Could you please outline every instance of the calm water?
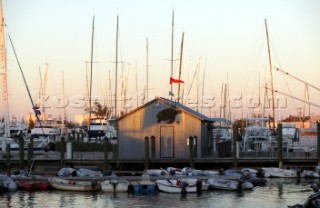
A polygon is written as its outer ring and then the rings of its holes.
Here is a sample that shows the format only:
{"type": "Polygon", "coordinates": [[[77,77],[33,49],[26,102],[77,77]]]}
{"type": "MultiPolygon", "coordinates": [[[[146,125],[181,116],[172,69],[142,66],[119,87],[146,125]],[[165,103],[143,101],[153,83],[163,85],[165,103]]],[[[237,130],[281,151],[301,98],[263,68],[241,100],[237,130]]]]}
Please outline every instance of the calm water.
{"type": "Polygon", "coordinates": [[[98,207],[182,207],[186,208],[190,207],[194,208],[209,207],[228,207],[232,208],[236,207],[251,208],[264,207],[268,208],[287,207],[287,205],[293,205],[297,203],[303,204],[309,195],[313,193],[309,186],[314,182],[319,182],[319,179],[313,180],[301,179],[299,183],[297,179],[268,179],[267,185],[263,187],[256,187],[251,191],[244,191],[240,194],[236,192],[213,190],[203,192],[201,196],[191,193],[184,198],[179,194],[170,194],[159,192],[153,195],[129,195],[125,193],[118,194],[115,196],[111,193],[93,192],[95,193],[84,193],[60,191],[55,190],[34,192],[19,191],[11,193],[0,194],[0,207],[37,207],[41,208],[46,207],[50,208],[61,207],[89,207],[91,208],[98,207]]]}

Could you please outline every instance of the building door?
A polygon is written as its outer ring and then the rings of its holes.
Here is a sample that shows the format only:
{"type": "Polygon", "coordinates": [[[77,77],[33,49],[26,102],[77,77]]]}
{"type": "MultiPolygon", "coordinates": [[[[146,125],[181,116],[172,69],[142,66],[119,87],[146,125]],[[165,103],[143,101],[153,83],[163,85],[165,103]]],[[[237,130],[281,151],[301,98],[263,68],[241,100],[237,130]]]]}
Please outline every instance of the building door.
{"type": "Polygon", "coordinates": [[[174,156],[174,127],[172,126],[162,126],[164,127],[160,127],[160,157],[163,158],[173,158],[174,156]]]}

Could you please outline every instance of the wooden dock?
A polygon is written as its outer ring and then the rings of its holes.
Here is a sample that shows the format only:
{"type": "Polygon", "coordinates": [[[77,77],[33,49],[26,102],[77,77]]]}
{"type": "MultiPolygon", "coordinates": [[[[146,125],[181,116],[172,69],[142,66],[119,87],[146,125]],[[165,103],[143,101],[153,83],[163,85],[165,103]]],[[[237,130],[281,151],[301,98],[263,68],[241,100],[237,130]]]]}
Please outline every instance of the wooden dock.
{"type": "MultiPolygon", "coordinates": [[[[78,158],[61,160],[60,158],[56,157],[38,158],[34,158],[31,173],[45,175],[56,175],[62,167],[85,168],[104,171],[113,171],[121,175],[140,175],[145,169],[145,160],[142,159],[138,160],[115,160],[111,159],[106,161],[102,158],[96,158],[86,157],[83,155],[82,159],[78,158]]],[[[234,158],[229,157],[227,158],[204,158],[198,159],[194,158],[193,162],[193,166],[195,169],[208,170],[229,169],[233,168],[238,169],[246,167],[258,169],[265,167],[279,167],[279,160],[275,157],[242,157],[237,159],[235,164],[234,158]]],[[[282,160],[282,164],[283,168],[297,168],[314,169],[318,164],[317,157],[313,156],[307,157],[284,157],[282,160]]],[[[187,167],[191,167],[189,159],[150,159],[148,165],[149,169],[156,169],[170,167],[176,167],[180,168],[187,167]]],[[[5,157],[0,159],[1,168],[0,166],[0,172],[6,172],[8,165],[10,166],[11,171],[16,171],[21,169],[21,160],[18,158],[11,158],[9,165],[5,157]]],[[[23,164],[24,169],[29,169],[28,162],[26,159],[23,164]]],[[[89,155],[91,153],[85,153],[89,155]]]]}

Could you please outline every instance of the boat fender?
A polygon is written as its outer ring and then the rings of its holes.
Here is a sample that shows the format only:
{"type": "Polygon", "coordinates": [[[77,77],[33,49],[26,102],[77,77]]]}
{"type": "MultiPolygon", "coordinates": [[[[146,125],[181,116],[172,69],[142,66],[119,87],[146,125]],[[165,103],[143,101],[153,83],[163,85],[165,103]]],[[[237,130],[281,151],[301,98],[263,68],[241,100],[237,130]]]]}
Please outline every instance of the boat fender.
{"type": "Polygon", "coordinates": [[[91,185],[93,189],[96,185],[97,187],[97,181],[98,180],[94,179],[91,181],[91,185]]]}
{"type": "Polygon", "coordinates": [[[182,182],[178,179],[176,182],[176,185],[179,186],[180,186],[180,182],[182,182]]]}

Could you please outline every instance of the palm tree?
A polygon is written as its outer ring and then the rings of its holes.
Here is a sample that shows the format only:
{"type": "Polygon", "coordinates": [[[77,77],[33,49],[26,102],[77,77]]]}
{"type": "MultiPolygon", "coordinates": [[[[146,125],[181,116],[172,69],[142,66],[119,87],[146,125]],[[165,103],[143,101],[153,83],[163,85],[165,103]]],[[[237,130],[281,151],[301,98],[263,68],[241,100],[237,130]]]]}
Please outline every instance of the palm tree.
{"type": "MultiPolygon", "coordinates": [[[[97,102],[94,102],[94,106],[92,107],[91,112],[92,113],[98,118],[108,118],[110,113],[111,113],[109,109],[106,105],[104,106],[102,106],[99,102],[95,101],[97,102]]],[[[88,106],[86,109],[85,107],[85,111],[88,113],[90,112],[88,106]]]]}

